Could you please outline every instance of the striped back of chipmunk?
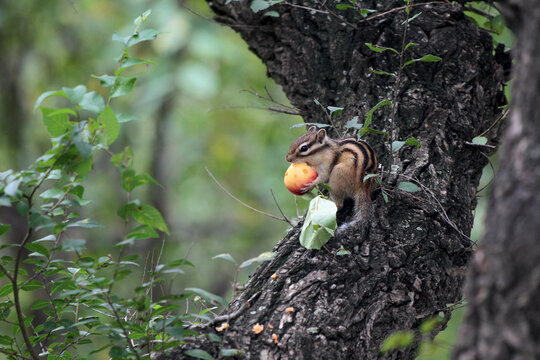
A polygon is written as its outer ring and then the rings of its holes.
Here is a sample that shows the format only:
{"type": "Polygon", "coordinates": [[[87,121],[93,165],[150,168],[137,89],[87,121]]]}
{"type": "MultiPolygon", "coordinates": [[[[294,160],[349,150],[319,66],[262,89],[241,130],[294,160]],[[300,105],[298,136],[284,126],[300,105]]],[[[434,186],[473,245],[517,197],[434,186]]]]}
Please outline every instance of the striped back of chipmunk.
{"type": "Polygon", "coordinates": [[[373,149],[365,142],[361,140],[357,140],[354,138],[348,138],[337,141],[339,146],[340,154],[335,158],[331,168],[333,168],[337,163],[341,154],[350,153],[353,157],[356,177],[361,184],[365,183],[366,192],[370,194],[374,187],[375,183],[373,178],[368,179],[364,182],[364,177],[368,174],[373,174],[377,173],[378,165],[377,157],[373,149]]]}

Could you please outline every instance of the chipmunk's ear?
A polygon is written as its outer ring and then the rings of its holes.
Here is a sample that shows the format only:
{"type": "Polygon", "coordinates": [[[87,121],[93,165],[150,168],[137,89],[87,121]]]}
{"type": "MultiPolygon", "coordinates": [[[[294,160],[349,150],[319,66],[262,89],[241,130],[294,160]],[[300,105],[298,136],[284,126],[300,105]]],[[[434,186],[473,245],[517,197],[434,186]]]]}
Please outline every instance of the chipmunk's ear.
{"type": "Polygon", "coordinates": [[[317,133],[317,141],[322,144],[324,141],[327,135],[326,134],[326,130],[324,129],[320,129],[317,133]]]}
{"type": "Polygon", "coordinates": [[[315,133],[317,131],[317,127],[316,126],[312,126],[308,128],[308,133],[315,133]]]}

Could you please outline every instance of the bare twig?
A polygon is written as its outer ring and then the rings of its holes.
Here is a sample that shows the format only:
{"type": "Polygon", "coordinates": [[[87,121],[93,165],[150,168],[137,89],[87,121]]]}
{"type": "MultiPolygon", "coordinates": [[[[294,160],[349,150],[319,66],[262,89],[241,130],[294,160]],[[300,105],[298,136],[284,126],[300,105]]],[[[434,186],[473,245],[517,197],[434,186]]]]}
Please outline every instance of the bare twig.
{"type": "Polygon", "coordinates": [[[480,9],[476,8],[472,6],[466,6],[465,5],[464,10],[476,13],[477,14],[481,15],[489,19],[493,19],[495,16],[487,12],[480,9]]]}
{"type": "Polygon", "coordinates": [[[479,135],[477,137],[483,136],[484,135],[488,132],[498,123],[506,118],[509,113],[510,108],[506,108],[496,120],[484,131],[479,135]]]}
{"type": "Polygon", "coordinates": [[[491,179],[489,181],[486,185],[476,191],[477,195],[479,193],[488,187],[494,180],[495,173],[495,169],[493,164],[488,156],[482,152],[480,152],[483,156],[487,158],[489,166],[490,166],[492,173],[491,179]]]}
{"type": "Polygon", "coordinates": [[[218,322],[224,321],[228,322],[236,318],[242,314],[246,310],[251,307],[252,303],[262,294],[258,292],[252,295],[250,299],[244,303],[236,310],[234,312],[223,315],[217,316],[212,319],[206,324],[196,324],[191,326],[190,328],[197,328],[209,326],[218,322]]]}
{"type": "Polygon", "coordinates": [[[472,240],[469,236],[465,235],[453,221],[449,217],[444,208],[438,199],[435,195],[431,190],[416,179],[402,174],[398,174],[398,175],[416,183],[422,188],[422,190],[432,197],[436,202],[440,208],[441,212],[439,213],[442,217],[456,232],[476,245],[476,241],[472,240]]]}
{"type": "Polygon", "coordinates": [[[485,148],[494,149],[496,149],[496,146],[484,144],[479,144],[466,141],[464,143],[469,146],[485,148]]]}
{"type": "Polygon", "coordinates": [[[228,105],[224,106],[220,106],[211,108],[207,110],[207,112],[224,109],[252,109],[265,110],[273,112],[286,114],[290,115],[294,115],[301,116],[301,113],[297,111],[275,107],[270,106],[270,107],[259,106],[239,105],[228,105]]]}
{"type": "Polygon", "coordinates": [[[245,203],[236,197],[225,188],[215,177],[208,168],[204,167],[210,176],[214,181],[225,193],[238,202],[248,208],[258,213],[274,219],[286,222],[288,222],[285,218],[281,218],[271,214],[256,209],[245,203]]]}
{"type": "Polygon", "coordinates": [[[280,207],[272,190],[271,188],[270,190],[271,194],[278,209],[282,215],[285,220],[292,226],[294,226],[291,221],[287,217],[284,213],[280,207]]]}

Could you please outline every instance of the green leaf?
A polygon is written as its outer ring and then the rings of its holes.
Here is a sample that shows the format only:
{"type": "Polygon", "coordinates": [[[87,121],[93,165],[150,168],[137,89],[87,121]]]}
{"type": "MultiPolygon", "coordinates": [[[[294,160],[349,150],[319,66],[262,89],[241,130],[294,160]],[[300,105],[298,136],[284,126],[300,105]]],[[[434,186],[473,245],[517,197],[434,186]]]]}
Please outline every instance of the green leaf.
{"type": "Polygon", "coordinates": [[[300,124],[295,124],[290,127],[291,129],[294,128],[298,128],[308,126],[316,126],[319,128],[329,127],[330,126],[329,124],[319,123],[298,123],[300,124]]]}
{"type": "Polygon", "coordinates": [[[133,218],[141,224],[150,226],[157,229],[169,234],[168,228],[160,212],[154,207],[146,204],[143,204],[135,208],[135,209],[132,213],[133,218]]]}
{"type": "Polygon", "coordinates": [[[378,52],[383,52],[389,50],[399,55],[400,53],[396,49],[389,47],[385,47],[377,45],[373,45],[372,43],[365,43],[366,46],[373,51],[378,52]]]}
{"type": "MultiPolygon", "coordinates": [[[[51,136],[56,137],[62,135],[73,127],[73,124],[69,121],[69,117],[68,113],[58,111],[58,109],[40,107],[41,113],[42,111],[43,122],[51,136]]],[[[72,111],[74,110],[68,109],[72,111]]]]}
{"type": "Polygon", "coordinates": [[[135,58],[131,58],[131,57],[122,61],[120,65],[120,69],[124,69],[129,67],[141,64],[153,64],[153,62],[146,60],[135,58]]]}
{"type": "Polygon", "coordinates": [[[368,175],[364,176],[363,181],[364,182],[369,179],[371,178],[378,177],[378,174],[366,174],[368,175]]]}
{"type": "Polygon", "coordinates": [[[10,284],[6,284],[8,285],[4,285],[1,289],[0,287],[0,297],[3,297],[12,293],[13,289],[12,285],[10,284]]]}
{"type": "Polygon", "coordinates": [[[23,179],[19,178],[6,183],[8,184],[5,186],[3,191],[5,195],[12,197],[15,197],[17,193],[19,187],[22,180],[23,179]]]}
{"type": "Polygon", "coordinates": [[[151,8],[140,15],[134,20],[134,24],[137,25],[139,25],[144,22],[147,21],[148,18],[151,13],[151,8]]]}
{"type": "Polygon", "coordinates": [[[10,229],[11,225],[4,224],[0,224],[0,235],[2,235],[8,231],[10,229]]]}
{"type": "Polygon", "coordinates": [[[429,333],[433,331],[438,325],[442,323],[442,319],[436,316],[429,318],[421,323],[420,328],[420,332],[423,334],[429,333]]]}
{"type": "Polygon", "coordinates": [[[336,227],[336,215],[337,209],[335,203],[318,196],[311,200],[302,229],[299,240],[300,240],[301,245],[309,249],[320,249],[334,234],[336,227]]]}
{"type": "Polygon", "coordinates": [[[13,342],[14,339],[10,336],[6,335],[0,335],[0,345],[9,346],[11,346],[13,342]]]}
{"type": "Polygon", "coordinates": [[[50,253],[49,253],[48,249],[41,245],[36,243],[29,243],[25,245],[25,248],[29,250],[30,251],[41,254],[48,258],[50,257],[50,253]]]}
{"type": "Polygon", "coordinates": [[[115,155],[111,157],[110,161],[116,166],[119,167],[128,167],[130,166],[133,159],[133,153],[130,147],[128,146],[126,147],[125,147],[123,152],[115,155]]]}
{"type": "Polygon", "coordinates": [[[242,351],[238,349],[221,349],[220,351],[220,355],[224,357],[240,356],[242,355],[242,351]]]}
{"type": "Polygon", "coordinates": [[[421,58],[415,59],[405,62],[402,68],[404,68],[409,65],[413,63],[421,61],[424,62],[437,62],[442,60],[441,58],[430,54],[429,54],[427,55],[426,55],[421,58]]]}
{"type": "Polygon", "coordinates": [[[205,290],[198,288],[187,288],[183,289],[187,292],[190,292],[198,295],[205,299],[206,301],[217,305],[219,304],[225,307],[227,306],[227,302],[221,297],[217,295],[211,293],[205,290]]]}
{"type": "Polygon", "coordinates": [[[127,48],[131,47],[141,42],[155,40],[157,36],[161,33],[160,32],[152,29],[146,29],[126,38],[124,43],[127,48]]]}
{"type": "MultiPolygon", "coordinates": [[[[376,110],[383,106],[391,106],[392,104],[393,103],[389,100],[383,100],[378,103],[365,114],[366,119],[371,119],[371,118],[376,110]]],[[[364,127],[366,127],[370,125],[370,123],[366,124],[364,124],[364,127]]]]}
{"type": "Polygon", "coordinates": [[[131,192],[135,188],[143,185],[149,183],[153,183],[159,185],[159,183],[148,174],[143,174],[135,175],[135,171],[131,169],[125,169],[122,173],[122,186],[127,192],[131,192]]]}
{"type": "Polygon", "coordinates": [[[103,87],[110,88],[114,85],[115,81],[115,76],[105,74],[100,76],[92,75],[91,74],[92,77],[100,80],[100,85],[103,87]]]}
{"type": "Polygon", "coordinates": [[[120,113],[119,114],[118,112],[117,117],[119,123],[123,123],[133,121],[135,120],[140,121],[141,119],[134,116],[120,113]]]}
{"type": "Polygon", "coordinates": [[[236,260],[233,258],[231,254],[227,253],[221,253],[223,254],[219,254],[211,258],[214,259],[222,259],[228,261],[232,263],[237,264],[236,260]]]}
{"type": "Polygon", "coordinates": [[[354,9],[354,6],[350,4],[337,4],[336,7],[339,10],[346,10],[352,8],[354,9]]]}
{"type": "Polygon", "coordinates": [[[65,94],[66,97],[74,104],[79,104],[83,97],[86,93],[87,89],[84,85],[79,85],[73,88],[63,87],[62,89],[65,94]]]}
{"type": "Polygon", "coordinates": [[[364,126],[362,125],[364,124],[358,123],[358,117],[356,116],[354,117],[346,123],[345,128],[351,128],[360,129],[364,126]]]}
{"type": "Polygon", "coordinates": [[[371,68],[370,67],[369,71],[375,74],[380,75],[386,75],[388,76],[397,77],[397,75],[396,73],[392,73],[383,71],[375,70],[371,68]]]}
{"type": "Polygon", "coordinates": [[[420,148],[421,146],[420,142],[414,138],[409,138],[405,141],[406,145],[412,146],[416,146],[414,147],[420,148]]]}
{"type": "Polygon", "coordinates": [[[203,350],[199,349],[190,349],[192,350],[188,350],[184,351],[184,354],[195,358],[206,360],[213,360],[214,358],[207,352],[203,350]]]}
{"type": "Polygon", "coordinates": [[[339,113],[341,113],[344,108],[342,107],[327,106],[327,108],[330,112],[331,115],[339,115],[339,113]]]}
{"type": "Polygon", "coordinates": [[[10,199],[6,196],[0,196],[0,207],[3,206],[7,207],[11,207],[11,203],[10,199]]]}
{"type": "Polygon", "coordinates": [[[113,87],[112,86],[110,97],[114,98],[122,96],[129,94],[132,90],[136,81],[136,77],[127,77],[119,76],[116,80],[113,87]]]}
{"type": "Polygon", "coordinates": [[[172,336],[177,339],[181,339],[184,338],[186,332],[184,328],[181,326],[179,326],[175,327],[167,327],[164,332],[172,336]]]}
{"type": "Polygon", "coordinates": [[[418,46],[419,44],[411,42],[412,43],[408,43],[405,47],[404,50],[406,50],[411,47],[418,46]]]}
{"type": "Polygon", "coordinates": [[[282,2],[284,0],[253,0],[250,6],[251,10],[256,13],[266,9],[274,5],[282,2]]]}
{"type": "Polygon", "coordinates": [[[405,25],[405,23],[409,23],[413,21],[415,19],[423,13],[421,12],[418,13],[409,18],[405,21],[402,22],[402,25],[405,25]]]}
{"type": "Polygon", "coordinates": [[[43,308],[46,307],[52,303],[48,300],[37,300],[30,306],[31,310],[38,310],[43,308]]]}
{"type": "Polygon", "coordinates": [[[159,236],[158,234],[152,227],[144,225],[141,225],[130,231],[126,236],[127,239],[131,238],[136,240],[154,238],[158,238],[159,236]]]}
{"type": "Polygon", "coordinates": [[[82,98],[79,104],[82,108],[82,109],[90,111],[95,113],[99,113],[103,111],[105,107],[105,103],[103,99],[99,94],[94,91],[91,92],[87,93],[82,97],[82,98]]]}
{"type": "Polygon", "coordinates": [[[69,191],[69,193],[74,195],[78,197],[80,199],[82,199],[85,190],[83,186],[82,185],[78,185],[74,187],[69,191]]]}
{"type": "Polygon", "coordinates": [[[21,288],[25,291],[32,291],[43,288],[45,286],[36,280],[32,280],[21,288]]]}
{"type": "Polygon", "coordinates": [[[69,228],[73,227],[88,228],[103,228],[103,226],[95,221],[89,218],[81,220],[75,222],[69,223],[67,227],[69,228]]]}
{"type": "Polygon", "coordinates": [[[414,340],[414,333],[411,331],[397,331],[386,338],[383,342],[380,349],[382,353],[386,353],[390,351],[395,349],[404,348],[412,344],[414,340]]]}
{"type": "Polygon", "coordinates": [[[41,103],[47,98],[51,96],[62,96],[66,97],[66,93],[65,95],[64,91],[59,90],[56,90],[54,91],[48,91],[40,95],[36,101],[35,105],[34,106],[34,112],[38,109],[41,103]]]}
{"type": "Polygon", "coordinates": [[[400,190],[412,193],[417,192],[419,191],[419,187],[415,184],[411,182],[400,182],[398,185],[398,189],[400,189],[400,190]]]}
{"type": "Polygon", "coordinates": [[[83,157],[88,160],[90,157],[95,147],[90,143],[90,132],[83,122],[74,125],[73,138],[73,142],[76,148],[83,157]]]}
{"type": "Polygon", "coordinates": [[[375,12],[378,10],[364,9],[360,9],[361,16],[364,17],[365,17],[371,13],[375,12]]]}
{"type": "Polygon", "coordinates": [[[69,239],[69,238],[63,240],[62,250],[65,251],[72,251],[79,252],[85,249],[86,247],[84,246],[86,242],[86,240],[82,239],[69,239]]]}
{"type": "Polygon", "coordinates": [[[116,139],[119,133],[119,124],[115,114],[108,105],[99,115],[97,120],[103,125],[104,130],[103,135],[105,139],[105,143],[108,145],[112,144],[116,139]]]}
{"type": "Polygon", "coordinates": [[[268,11],[263,14],[263,17],[276,17],[276,18],[280,16],[280,14],[276,11],[275,11],[271,10],[273,11],[268,11]]]}
{"type": "Polygon", "coordinates": [[[351,253],[350,251],[346,249],[342,246],[341,246],[339,251],[335,254],[338,256],[350,255],[351,253]]]}
{"type": "Polygon", "coordinates": [[[397,152],[405,145],[405,141],[396,141],[392,142],[392,152],[397,152]]]}
{"type": "Polygon", "coordinates": [[[419,59],[420,61],[425,62],[438,62],[442,60],[443,59],[439,57],[434,55],[428,54],[419,59]]]}
{"type": "Polygon", "coordinates": [[[64,196],[64,191],[60,189],[56,188],[51,188],[38,195],[44,199],[59,199],[64,196]]]}
{"type": "Polygon", "coordinates": [[[125,358],[126,352],[122,347],[118,346],[115,345],[114,347],[113,345],[109,351],[109,356],[114,359],[121,359],[125,358]]]}
{"type": "Polygon", "coordinates": [[[258,256],[245,261],[238,267],[240,268],[244,268],[252,265],[252,264],[264,262],[269,261],[275,258],[276,253],[272,252],[266,252],[262,253],[258,256]]]}
{"type": "Polygon", "coordinates": [[[472,143],[479,144],[479,145],[483,145],[487,144],[488,140],[486,137],[480,136],[472,139],[472,143]]]}

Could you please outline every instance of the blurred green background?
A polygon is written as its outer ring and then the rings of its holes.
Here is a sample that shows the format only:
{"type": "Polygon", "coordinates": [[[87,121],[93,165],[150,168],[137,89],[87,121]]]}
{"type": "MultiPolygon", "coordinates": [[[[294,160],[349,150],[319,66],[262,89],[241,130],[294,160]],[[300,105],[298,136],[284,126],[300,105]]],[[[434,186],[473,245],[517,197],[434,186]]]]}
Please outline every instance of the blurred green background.
{"type": "MultiPolygon", "coordinates": [[[[112,147],[117,153],[129,144],[135,153],[135,170],[151,173],[164,187],[144,187],[134,195],[162,210],[171,230],[171,236],[166,238],[163,261],[186,257],[197,266],[178,279],[177,288],[199,287],[230,298],[235,269],[230,263],[212,257],[221,253],[229,253],[240,262],[272,248],[282,237],[289,225],[255,213],[231,199],[216,185],[206,172],[207,166],[225,187],[242,200],[258,209],[280,215],[270,192],[271,188],[283,210],[290,218],[296,215],[295,199],[283,186],[283,175],[288,165],[284,158],[290,144],[304,129],[289,127],[302,121],[300,117],[251,109],[266,104],[245,90],[251,89],[264,95],[266,89],[280,102],[288,103],[279,86],[266,76],[265,67],[236,33],[209,20],[213,16],[204,1],[88,0],[19,0],[0,2],[0,171],[25,168],[49,147],[50,141],[39,112],[32,112],[37,96],[46,91],[83,84],[89,89],[103,93],[98,80],[89,76],[113,73],[116,66],[115,58],[121,53],[121,44],[110,41],[114,31],[126,36],[134,29],[133,19],[148,8],[153,10],[145,26],[164,32],[155,41],[143,43],[132,50],[132,55],[153,61],[153,65],[134,67],[138,79],[133,93],[112,103],[116,111],[135,115],[139,120],[122,125],[120,138],[112,147]]],[[[86,182],[86,197],[94,202],[85,213],[105,226],[86,235],[89,250],[98,254],[115,253],[114,244],[121,240],[127,229],[115,211],[127,200],[120,186],[119,173],[108,161],[108,155],[97,155],[96,169],[86,182]]],[[[447,359],[462,313],[460,309],[446,332],[438,337],[439,347],[426,350],[421,359],[447,359]]],[[[141,254],[141,261],[159,255],[163,238],[139,243],[130,251],[141,254]]],[[[472,239],[480,238],[485,202],[481,196],[472,239]]],[[[241,271],[240,281],[245,281],[252,268],[241,271]]],[[[487,167],[483,185],[489,181],[491,170],[487,167]]],[[[47,99],[45,105],[53,106],[55,99],[47,99]]],[[[306,208],[306,202],[300,199],[300,208],[306,208]]]]}

